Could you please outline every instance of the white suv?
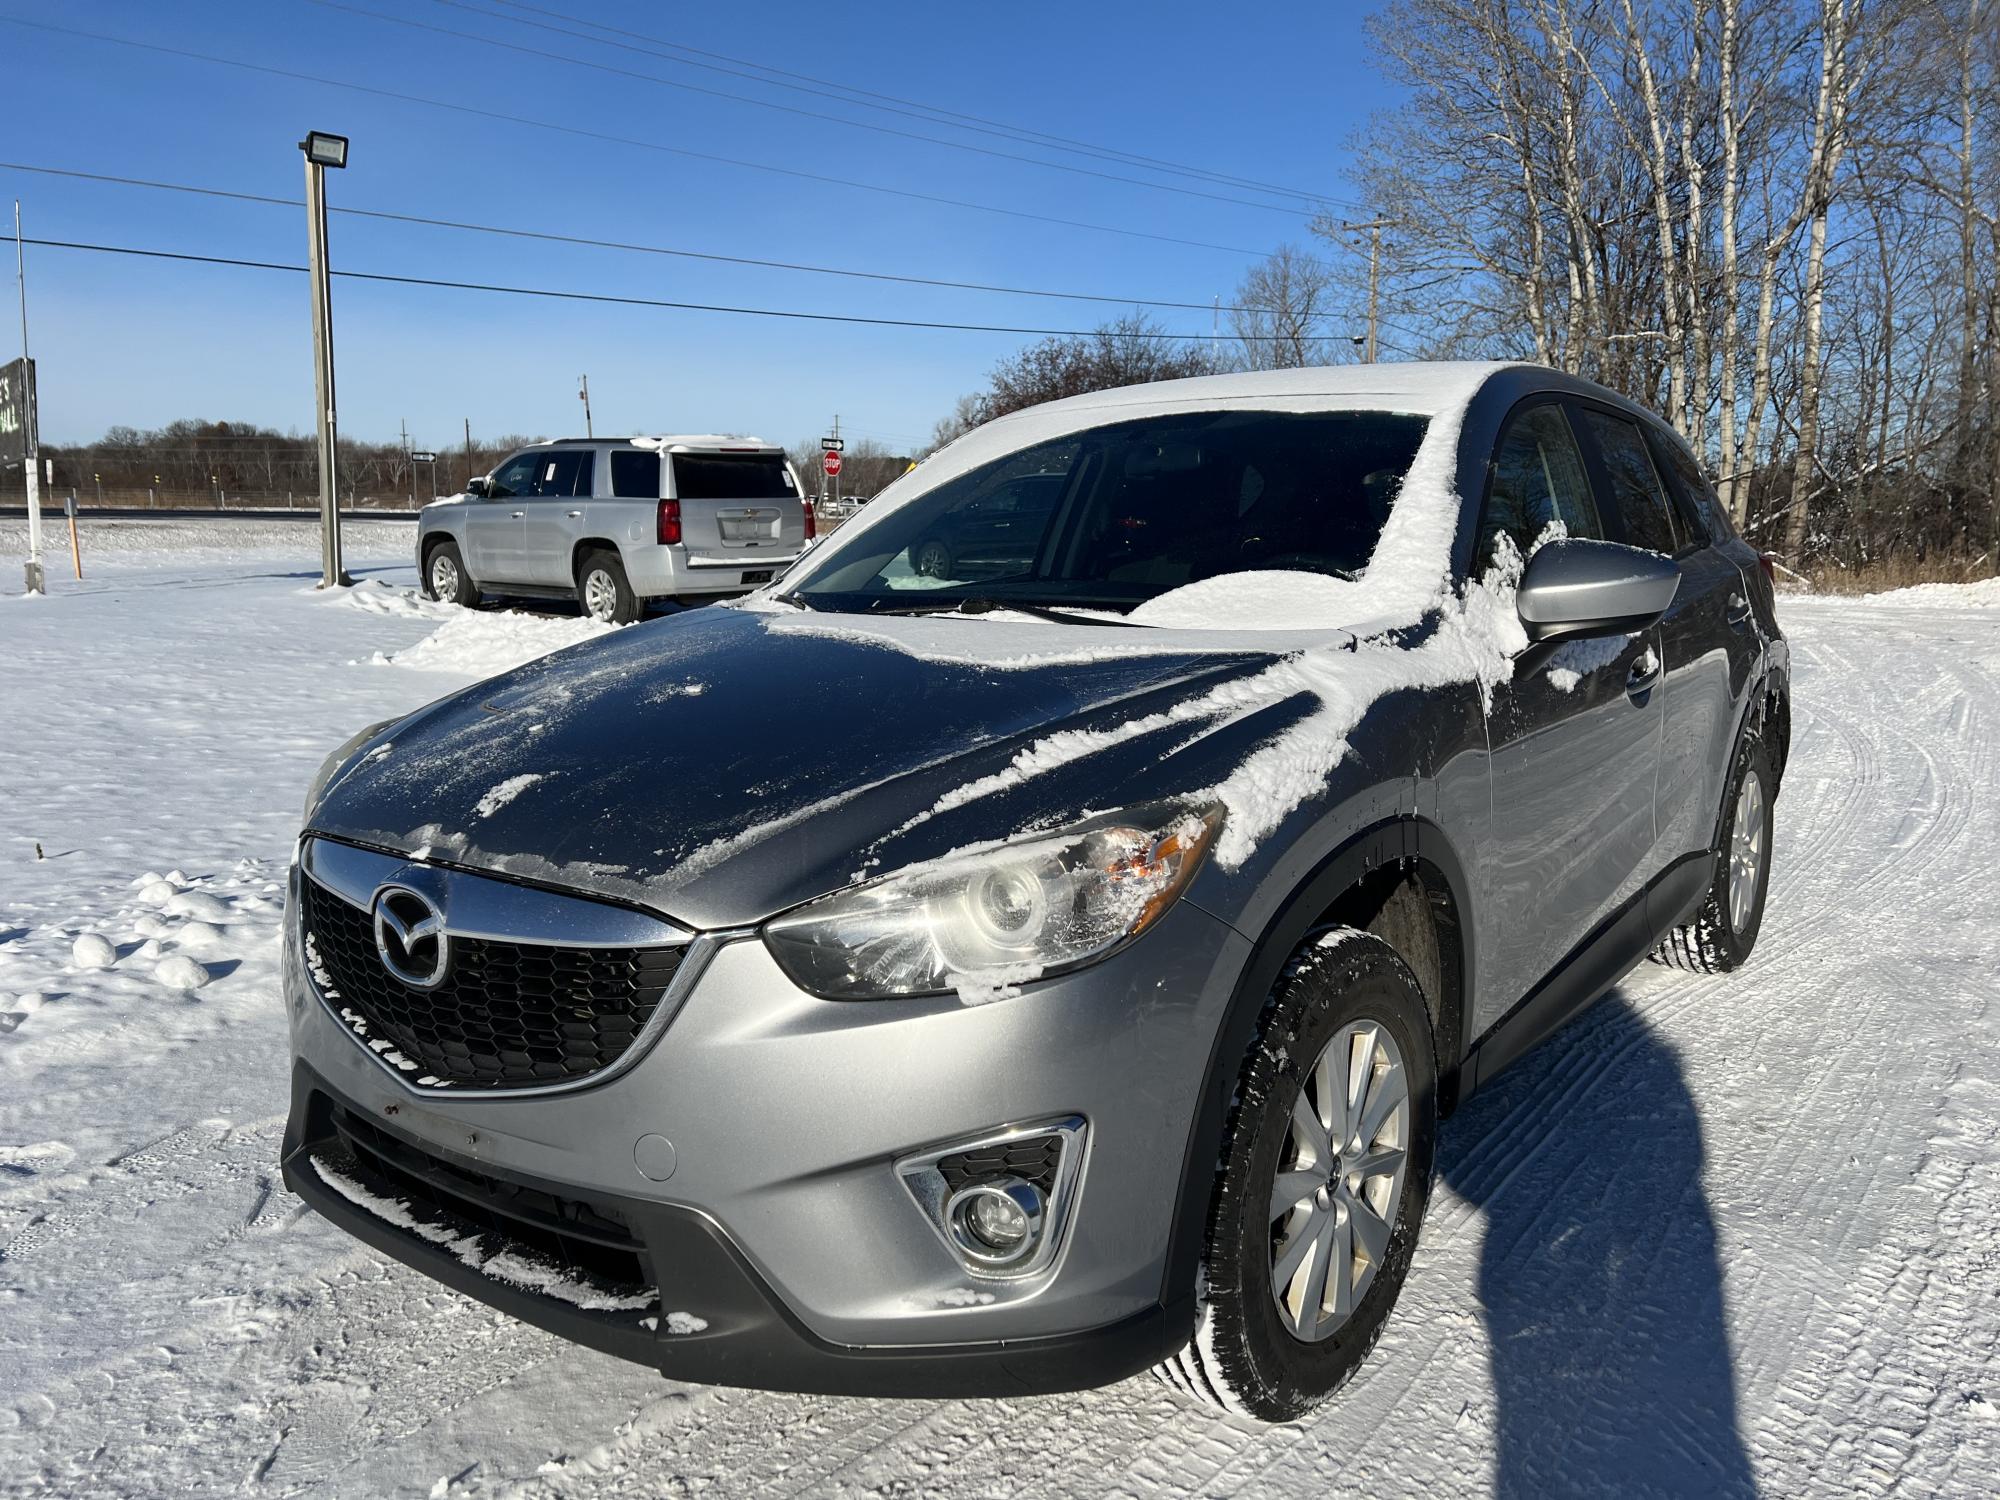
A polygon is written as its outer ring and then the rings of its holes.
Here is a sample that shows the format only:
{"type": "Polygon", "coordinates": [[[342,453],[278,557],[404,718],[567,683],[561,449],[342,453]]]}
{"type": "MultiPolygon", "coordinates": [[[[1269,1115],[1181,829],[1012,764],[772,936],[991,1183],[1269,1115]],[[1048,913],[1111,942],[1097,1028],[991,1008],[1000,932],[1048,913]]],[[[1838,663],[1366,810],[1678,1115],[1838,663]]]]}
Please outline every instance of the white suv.
{"type": "Polygon", "coordinates": [[[757,439],[698,435],[603,439],[561,439],[525,448],[470,485],[467,493],[424,506],[418,520],[417,557],[426,594],[447,602],[473,606],[487,593],[575,598],[591,617],[620,624],[639,618],[647,600],[737,594],[768,582],[802,552],[815,531],[814,515],[782,448],[757,439]]]}

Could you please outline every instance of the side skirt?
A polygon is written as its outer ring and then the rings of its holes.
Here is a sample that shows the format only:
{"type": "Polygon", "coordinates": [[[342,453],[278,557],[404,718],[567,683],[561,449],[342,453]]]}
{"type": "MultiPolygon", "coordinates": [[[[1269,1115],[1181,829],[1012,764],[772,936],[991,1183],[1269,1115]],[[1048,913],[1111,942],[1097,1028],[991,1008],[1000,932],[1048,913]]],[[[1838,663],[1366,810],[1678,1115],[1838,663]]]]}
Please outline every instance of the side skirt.
{"type": "Polygon", "coordinates": [[[1605,919],[1562,963],[1476,1042],[1461,1071],[1461,1099],[1468,1097],[1504,1068],[1597,999],[1644,958],[1666,932],[1684,920],[1698,905],[1708,882],[1714,856],[1710,851],[1699,851],[1677,860],[1616,912],[1605,919]]]}

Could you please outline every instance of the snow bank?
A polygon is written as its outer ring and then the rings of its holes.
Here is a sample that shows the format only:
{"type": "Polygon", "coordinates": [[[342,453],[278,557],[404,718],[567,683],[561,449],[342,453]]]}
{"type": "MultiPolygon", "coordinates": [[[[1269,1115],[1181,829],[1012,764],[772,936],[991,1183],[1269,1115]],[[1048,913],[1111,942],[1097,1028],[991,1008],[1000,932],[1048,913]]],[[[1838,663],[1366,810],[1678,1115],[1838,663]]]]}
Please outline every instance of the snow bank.
{"type": "Polygon", "coordinates": [[[579,617],[554,617],[515,611],[473,611],[454,608],[436,631],[411,646],[392,652],[378,652],[369,660],[374,664],[484,678],[505,672],[550,653],[606,634],[618,627],[579,617]]]}
{"type": "MultiPolygon", "coordinates": [[[[1957,584],[1929,583],[1858,597],[1851,602],[1867,605],[1897,607],[2000,607],[2000,576],[1974,582],[1957,584]]],[[[1841,596],[1817,595],[1814,602],[1822,602],[1841,596]]]]}

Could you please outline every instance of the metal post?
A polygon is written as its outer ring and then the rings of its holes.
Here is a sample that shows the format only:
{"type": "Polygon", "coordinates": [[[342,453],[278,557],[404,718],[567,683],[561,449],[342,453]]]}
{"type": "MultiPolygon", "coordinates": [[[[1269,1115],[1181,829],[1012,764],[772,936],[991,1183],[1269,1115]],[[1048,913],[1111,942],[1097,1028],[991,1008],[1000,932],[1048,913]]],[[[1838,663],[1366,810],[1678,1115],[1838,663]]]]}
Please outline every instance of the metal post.
{"type": "Polygon", "coordinates": [[[324,175],[324,167],[307,156],[305,164],[315,368],[323,575],[321,588],[347,584],[343,565],[337,487],[337,428],[324,175]]]}
{"type": "Polygon", "coordinates": [[[41,594],[45,591],[41,547],[41,526],[37,456],[37,416],[38,394],[35,389],[30,359],[25,282],[24,244],[22,239],[20,205],[18,198],[14,204],[17,269],[20,287],[20,315],[22,335],[22,372],[25,385],[22,445],[26,505],[28,517],[29,553],[25,568],[25,587],[28,594],[41,594]]]}
{"type": "Polygon", "coordinates": [[[464,421],[464,438],[466,461],[466,493],[470,488],[470,481],[473,476],[473,451],[469,423],[469,416],[464,421]]]}
{"type": "Polygon", "coordinates": [[[579,395],[584,407],[586,418],[586,437],[594,437],[589,399],[588,382],[587,374],[580,377],[580,390],[579,395]]]}

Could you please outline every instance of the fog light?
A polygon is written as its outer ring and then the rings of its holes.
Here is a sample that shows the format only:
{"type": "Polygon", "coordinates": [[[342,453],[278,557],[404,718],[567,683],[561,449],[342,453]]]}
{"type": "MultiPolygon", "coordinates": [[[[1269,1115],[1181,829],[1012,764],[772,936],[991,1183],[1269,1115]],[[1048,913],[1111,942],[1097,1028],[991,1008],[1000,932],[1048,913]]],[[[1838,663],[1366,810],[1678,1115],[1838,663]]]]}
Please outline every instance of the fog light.
{"type": "Polygon", "coordinates": [[[1045,1205],[1042,1191],[1035,1185],[1014,1177],[1002,1177],[971,1185],[954,1194],[946,1206],[946,1221],[959,1248],[970,1258],[992,1266],[1008,1265],[1032,1253],[1042,1232],[1045,1205]]]}

